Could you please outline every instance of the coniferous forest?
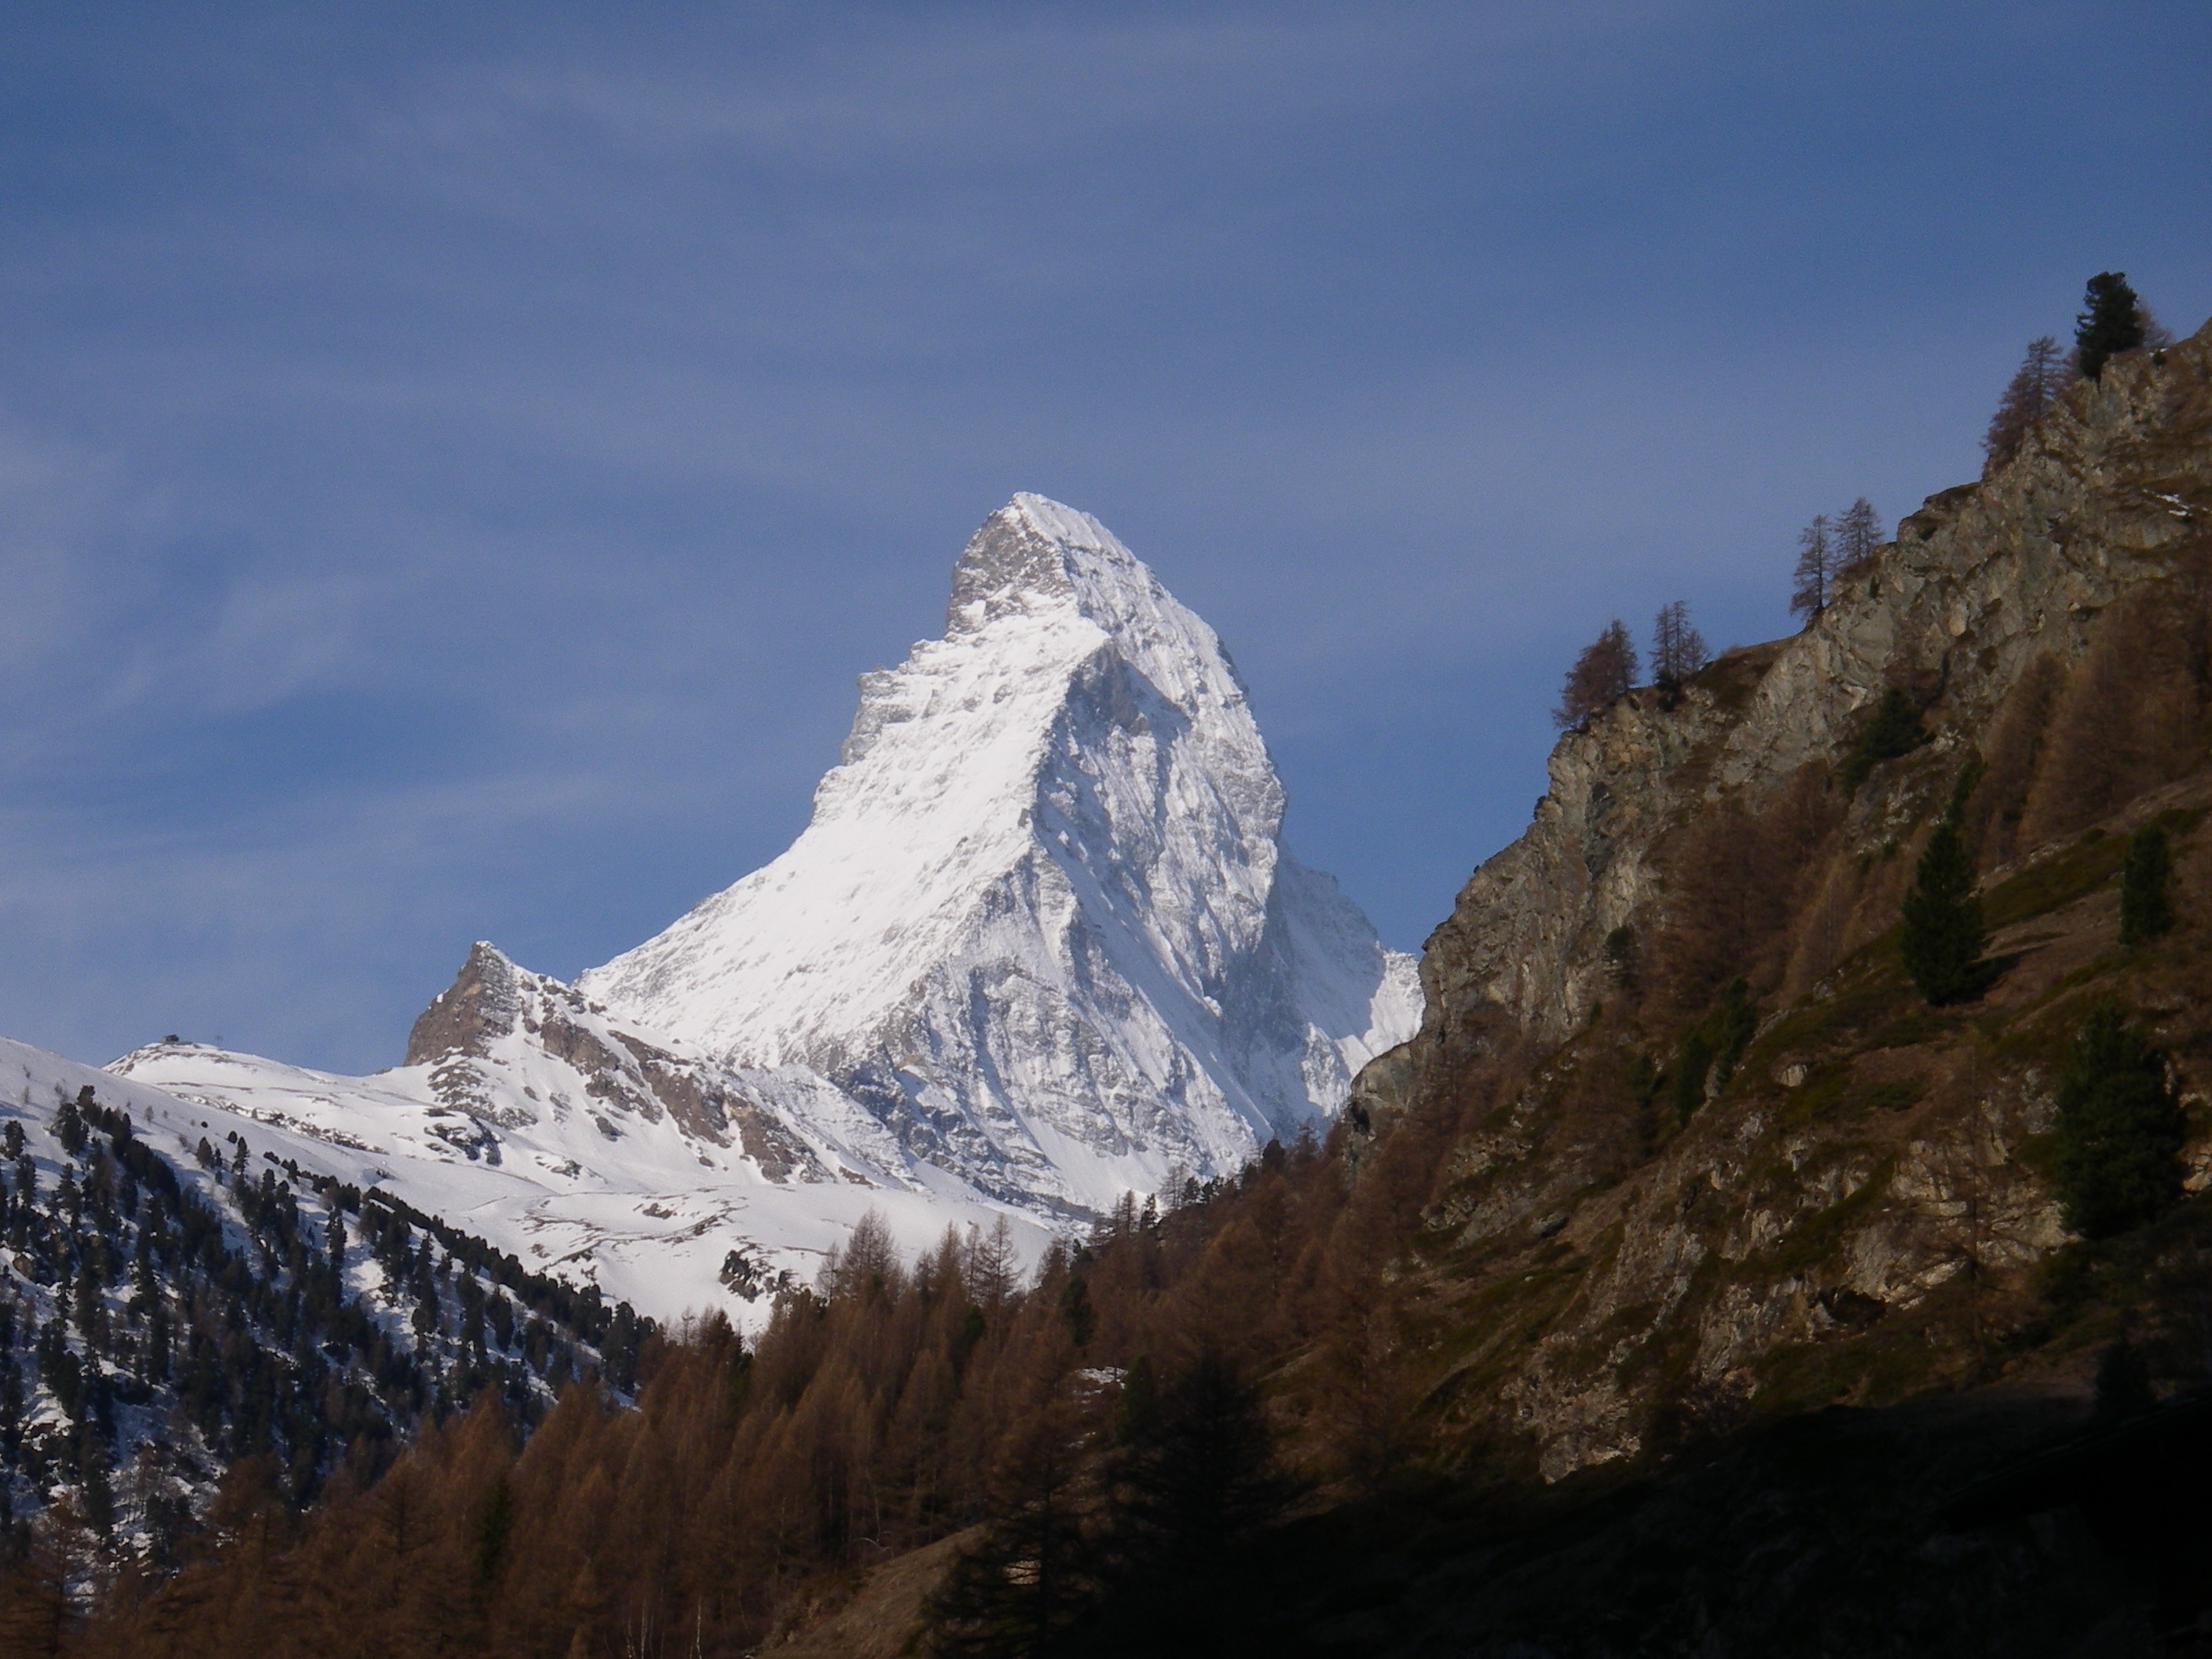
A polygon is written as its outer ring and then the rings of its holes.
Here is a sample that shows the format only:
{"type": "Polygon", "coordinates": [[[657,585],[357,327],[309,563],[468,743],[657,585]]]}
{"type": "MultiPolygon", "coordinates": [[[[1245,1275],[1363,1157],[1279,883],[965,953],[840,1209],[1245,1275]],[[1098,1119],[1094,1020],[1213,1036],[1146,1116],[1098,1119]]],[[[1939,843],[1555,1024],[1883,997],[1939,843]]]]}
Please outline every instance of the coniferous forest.
{"type": "Polygon", "coordinates": [[[63,1585],[88,1565],[96,1529],[58,1516],[31,1530],[12,1570],[10,1605],[56,1620],[70,1650],[93,1652],[514,1653],[747,1651],[815,1604],[854,1568],[957,1533],[967,1552],[929,1611],[944,1652],[1129,1651],[1130,1633],[1170,1620],[1199,1640],[1245,1553],[1286,1515],[1303,1491],[1255,1381],[1317,1335],[1311,1430],[1345,1475],[1386,1483],[1396,1462],[1392,1322],[1400,1316],[1374,1242],[1402,1226],[1424,1148],[1398,1137],[1354,1196],[1316,1144],[1273,1149],[1235,1182],[1200,1190],[1167,1214],[1132,1203],[1082,1246],[1055,1251],[1033,1279],[1018,1274],[1004,1236],[954,1233],[922,1261],[902,1263],[878,1224],[865,1220],[812,1290],[785,1295],[754,1341],[722,1324],[646,1339],[637,1356],[635,1406],[619,1404],[605,1378],[572,1379],[540,1422],[513,1389],[466,1384],[501,1349],[487,1320],[442,1400],[416,1395],[416,1439],[392,1462],[343,1461],[305,1513],[291,1465],[248,1443],[188,1545],[113,1577],[94,1615],[79,1621],[63,1585]]]}
{"type": "Polygon", "coordinates": [[[571,1380],[590,1374],[616,1395],[632,1386],[641,1324],[627,1307],[611,1308],[381,1194],[327,1182],[313,1191],[296,1167],[255,1160],[244,1137],[232,1130],[220,1149],[202,1138],[195,1171],[185,1173],[135,1134],[129,1114],[104,1107],[88,1085],[52,1119],[58,1166],[46,1180],[20,1119],[5,1124],[0,1226],[9,1255],[0,1312],[0,1492],[7,1498],[11,1590],[6,1620],[38,1625],[118,1560],[157,1576],[175,1570],[212,1491],[227,1475],[250,1469],[273,1501],[295,1510],[313,1502],[335,1473],[371,1480],[421,1426],[490,1400],[520,1428],[538,1422],[571,1380]]]}

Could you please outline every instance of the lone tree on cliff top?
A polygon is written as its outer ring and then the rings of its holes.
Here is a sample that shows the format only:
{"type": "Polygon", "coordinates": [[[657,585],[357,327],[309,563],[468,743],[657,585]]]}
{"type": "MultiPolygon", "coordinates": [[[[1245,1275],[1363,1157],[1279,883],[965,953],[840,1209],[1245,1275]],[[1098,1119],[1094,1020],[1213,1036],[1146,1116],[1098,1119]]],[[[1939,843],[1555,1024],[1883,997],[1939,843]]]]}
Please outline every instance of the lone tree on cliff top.
{"type": "Polygon", "coordinates": [[[1638,665],[1636,650],[1624,624],[1616,617],[1591,645],[1581,653],[1567,676],[1561,700],[1553,717],[1562,729],[1579,729],[1626,694],[1635,684],[1638,665]]]}
{"type": "Polygon", "coordinates": [[[2100,379],[2103,366],[2112,357],[2142,346],[2145,339],[2145,319],[2140,299],[2125,279],[2124,273],[2107,271],[2091,277],[2087,284],[2083,310],[2077,318],[2075,361],[2081,375],[2093,380],[2100,379]]]}
{"type": "Polygon", "coordinates": [[[1816,515],[1799,536],[1799,557],[1793,574],[1795,584],[1790,602],[1791,612],[1803,616],[1808,627],[1827,607],[1838,565],[1829,518],[1824,514],[1816,515]]]}

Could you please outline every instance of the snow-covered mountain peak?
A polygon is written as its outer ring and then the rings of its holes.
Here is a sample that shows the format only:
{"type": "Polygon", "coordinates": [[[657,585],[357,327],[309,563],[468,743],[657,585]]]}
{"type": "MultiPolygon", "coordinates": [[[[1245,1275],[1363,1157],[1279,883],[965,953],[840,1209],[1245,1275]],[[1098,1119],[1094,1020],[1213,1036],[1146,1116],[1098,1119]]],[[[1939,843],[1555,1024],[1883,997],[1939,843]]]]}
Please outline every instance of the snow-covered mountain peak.
{"type": "Polygon", "coordinates": [[[1001,631],[1008,619],[1071,615],[1091,624],[1133,665],[1154,678],[1167,695],[1179,702],[1202,689],[1189,679],[1192,669],[1200,669],[1218,701],[1241,703],[1244,692],[1214,630],[1170,594],[1152,570],[1094,517],[1040,495],[1018,493],[981,526],[954,566],[944,644],[951,645],[978,634],[1001,631]]]}
{"type": "Polygon", "coordinates": [[[869,1103],[910,1148],[996,1190],[1090,1208],[1168,1176],[1233,1167],[1266,1139],[1334,1109],[1357,1063],[1409,1034],[1419,1016],[1409,960],[1382,951],[1349,902],[1291,862],[1279,844],[1284,797],[1243,690],[1217,636],[1096,519],[1037,495],[1019,495],[985,521],[955,565],[946,636],[917,645],[902,665],[867,675],[841,764],[823,780],[808,829],[785,854],[578,982],[619,1015],[672,1034],[728,1065],[811,1066],[869,1103]]]}
{"type": "MultiPolygon", "coordinates": [[[[1182,888],[1176,918],[1224,937],[1145,942],[1152,957],[1204,959],[1248,945],[1261,928],[1283,801],[1264,744],[1218,638],[1095,519],[1038,496],[1020,495],[984,522],[956,565],[947,636],[917,645],[902,665],[863,677],[860,707],[840,764],[823,780],[810,827],[784,855],[682,918],[662,935],[580,978],[579,986],[615,1008],[738,1064],[848,1066],[878,1048],[878,1023],[991,912],[992,893],[1038,853],[1085,872],[1085,881],[1168,875],[1182,888]],[[1171,806],[1160,792],[1177,775],[1184,785],[1171,806]],[[1181,844],[1175,870],[1158,867],[1181,844]]],[[[1146,893],[1132,892],[1124,923],[1155,907],[1146,893]]]]}

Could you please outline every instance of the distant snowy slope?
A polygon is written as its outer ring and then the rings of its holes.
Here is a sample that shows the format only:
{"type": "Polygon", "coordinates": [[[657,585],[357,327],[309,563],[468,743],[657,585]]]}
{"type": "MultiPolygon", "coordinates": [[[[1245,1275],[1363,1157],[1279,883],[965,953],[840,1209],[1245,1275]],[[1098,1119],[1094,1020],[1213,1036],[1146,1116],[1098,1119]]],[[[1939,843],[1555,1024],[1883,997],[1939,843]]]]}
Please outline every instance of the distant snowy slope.
{"type": "Polygon", "coordinates": [[[520,1423],[535,1422],[571,1376],[594,1371],[619,1392],[633,1388],[639,1344],[651,1328],[588,1288],[525,1264],[510,1253],[325,1167],[356,1150],[239,1116],[0,1039],[0,1514],[26,1519],[66,1493],[97,1532],[163,1558],[234,1458],[263,1454],[292,1498],[306,1499],[354,1441],[402,1437],[425,1418],[494,1395],[520,1423]]]}
{"type": "Polygon", "coordinates": [[[933,1165],[914,1169],[877,1126],[822,1080],[803,1073],[735,1073],[694,1062],[590,1010],[569,988],[520,969],[480,944],[461,976],[492,1009],[475,1047],[365,1078],[346,1078],[188,1043],[151,1044],[112,1063],[108,1083],[141,1084],[240,1128],[301,1165],[363,1187],[380,1187],[511,1252],[529,1267],[586,1282],[664,1322],[720,1308],[744,1323],[757,1322],[778,1280],[810,1285],[823,1257],[872,1206],[910,1252],[934,1243],[948,1224],[1009,1223],[1018,1254],[1033,1259],[1046,1237],[1037,1222],[991,1203],[933,1165]]]}

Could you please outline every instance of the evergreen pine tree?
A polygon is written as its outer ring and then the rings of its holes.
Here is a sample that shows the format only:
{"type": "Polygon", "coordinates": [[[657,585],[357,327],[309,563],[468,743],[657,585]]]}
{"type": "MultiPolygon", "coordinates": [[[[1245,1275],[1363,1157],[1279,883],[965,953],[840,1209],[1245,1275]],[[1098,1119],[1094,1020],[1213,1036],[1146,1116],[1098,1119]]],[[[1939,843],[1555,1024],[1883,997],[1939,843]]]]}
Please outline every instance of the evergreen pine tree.
{"type": "Polygon", "coordinates": [[[2144,323],[2140,301],[2121,272],[2106,272],[2093,276],[2087,284],[2083,311],[2076,319],[2076,366],[2081,376],[2094,380],[2100,378],[2102,368],[2111,357],[2141,347],[2144,339],[2144,323]]]}
{"type": "Polygon", "coordinates": [[[1919,716],[1908,695],[1897,687],[1888,688],[1862,724],[1840,770],[1839,780],[1847,792],[1855,792],[1875,765],[1911,751],[1925,739],[1919,716]]]}
{"type": "Polygon", "coordinates": [[[1105,1598],[1078,1651],[1095,1655],[1215,1655],[1237,1650],[1237,1613],[1221,1594],[1253,1543],[1286,1504],[1291,1490],[1275,1467],[1272,1438],[1256,1392],[1224,1357],[1204,1353],[1132,1419],[1108,1470],[1111,1499],[1097,1540],[1105,1598]]]}
{"type": "Polygon", "coordinates": [[[1088,1345],[1095,1322],[1095,1314],[1091,1303],[1086,1279],[1079,1273],[1072,1273],[1067,1279],[1060,1299],[1060,1314],[1071,1342],[1079,1350],[1088,1345]]]}
{"type": "Polygon", "coordinates": [[[1632,990],[1637,984],[1637,939],[1633,927],[1625,923],[1609,931],[1602,943],[1601,955],[1610,982],[1618,989],[1632,990]]]}
{"type": "Polygon", "coordinates": [[[1196,1359],[1133,1425],[1116,1468],[1115,1527],[1146,1540],[1139,1552],[1203,1575],[1279,1511],[1287,1492],[1273,1466],[1271,1437],[1255,1389],[1239,1377],[1232,1364],[1218,1354],[1206,1353],[1196,1359]]]}
{"type": "Polygon", "coordinates": [[[87,1133],[78,1102],[66,1100],[56,1113],[53,1121],[54,1132],[64,1152],[73,1158],[82,1154],[86,1144],[87,1133]]]}
{"type": "Polygon", "coordinates": [[[2172,929],[2174,919],[2168,889],[2171,860],[2169,842],[2164,828],[2153,823],[2138,830],[2130,836],[2121,874],[2119,939],[2124,945],[2136,946],[2161,936],[2172,929]]]}
{"type": "Polygon", "coordinates": [[[1713,1070],[1716,1083],[1724,1086],[1733,1075],[1758,1029],[1759,1012],[1746,980],[1738,976],[1725,988],[1719,1013],[1713,1070]]]}
{"type": "Polygon", "coordinates": [[[2186,1134],[2183,1115],[2163,1054],[2109,1000],[2088,1014],[2070,1046],[2061,1075],[2055,1136],[2057,1182],[2065,1224],[2090,1239],[2111,1237],[2151,1221],[2181,1197],[2183,1169],[2178,1158],[2186,1134]]]}
{"type": "Polygon", "coordinates": [[[1955,822],[1948,817],[1937,826],[1918,862],[1912,887],[1904,898],[1901,951],[1905,969],[1915,987],[1931,1006],[1959,1001],[1977,995],[1990,982],[1990,966],[1982,959],[1987,937],[1972,863],[1955,822]]]}
{"type": "Polygon", "coordinates": [[[1686,1124],[1705,1102],[1706,1084],[1715,1057],[1712,1042],[1701,1027],[1686,1035],[1680,1043],[1670,1073],[1672,1098],[1678,1124],[1686,1124]]]}
{"type": "Polygon", "coordinates": [[[950,1659],[1034,1659],[1067,1650],[1072,1629],[1094,1608],[1098,1593],[1095,1550],[1087,1528],[1095,1504],[1085,1466],[1086,1437],[1079,1422],[1063,1407],[1048,1407],[1016,1431],[991,1482],[993,1519],[954,1565],[927,1606],[933,1654],[950,1659]]]}

